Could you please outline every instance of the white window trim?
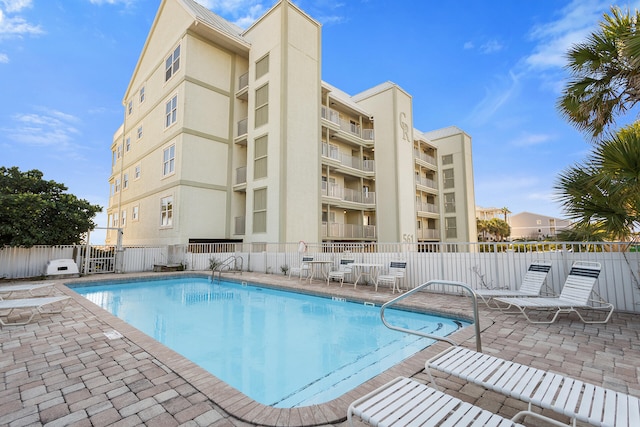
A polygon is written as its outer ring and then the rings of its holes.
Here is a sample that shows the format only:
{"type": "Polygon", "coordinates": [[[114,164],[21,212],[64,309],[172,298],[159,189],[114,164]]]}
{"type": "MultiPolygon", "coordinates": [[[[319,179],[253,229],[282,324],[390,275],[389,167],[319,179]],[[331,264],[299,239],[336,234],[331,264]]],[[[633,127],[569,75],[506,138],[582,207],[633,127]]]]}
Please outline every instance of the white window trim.
{"type": "Polygon", "coordinates": [[[162,229],[166,229],[173,228],[174,212],[174,208],[175,204],[173,195],[165,195],[160,198],[160,214],[159,218],[160,222],[159,227],[162,229]],[[167,199],[171,197],[171,223],[166,225],[162,223],[163,219],[163,200],[167,199]]]}
{"type": "Polygon", "coordinates": [[[165,103],[165,114],[164,119],[165,117],[164,130],[168,129],[172,127],[177,123],[178,119],[177,114],[178,116],[178,93],[174,93],[165,103]],[[173,102],[174,98],[176,104],[174,109],[173,107],[167,115],[167,106],[170,106],[173,102]],[[168,118],[171,122],[167,124],[168,118]]]}
{"type": "Polygon", "coordinates": [[[173,143],[163,148],[162,153],[162,178],[165,178],[176,174],[176,147],[175,143],[173,143]],[[169,160],[170,163],[172,159],[172,170],[171,170],[167,173],[165,173],[165,164],[167,163],[164,156],[166,151],[171,149],[173,146],[173,157],[169,160]]]}

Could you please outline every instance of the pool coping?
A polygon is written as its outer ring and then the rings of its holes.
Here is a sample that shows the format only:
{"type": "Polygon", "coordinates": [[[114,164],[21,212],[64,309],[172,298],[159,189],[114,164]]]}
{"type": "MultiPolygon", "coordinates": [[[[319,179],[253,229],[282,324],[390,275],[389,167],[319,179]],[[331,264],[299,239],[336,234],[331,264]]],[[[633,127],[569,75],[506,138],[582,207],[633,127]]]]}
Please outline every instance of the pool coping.
{"type": "MultiPolygon", "coordinates": [[[[246,423],[267,426],[312,426],[341,423],[345,421],[348,406],[355,400],[370,391],[398,376],[412,377],[424,370],[424,362],[450,345],[439,341],[337,398],[325,403],[295,408],[276,408],[259,403],[250,398],[191,361],[73,291],[69,286],[61,286],[62,291],[70,296],[84,308],[155,358],[202,393],[216,405],[230,416],[246,423]]],[[[243,281],[265,287],[326,297],[334,295],[337,289],[313,286],[301,288],[299,283],[288,282],[280,276],[252,274],[239,278],[224,276],[225,280],[243,281]],[[269,279],[275,278],[278,284],[269,279]]],[[[90,282],[107,282],[158,279],[166,279],[174,277],[210,277],[207,272],[159,273],[113,276],[102,278],[94,276],[87,276],[77,279],[67,279],[60,281],[66,285],[81,285],[90,282]]],[[[423,312],[469,319],[467,314],[442,307],[435,309],[419,303],[411,304],[405,302],[404,307],[423,312]]],[[[470,325],[462,328],[448,337],[458,343],[474,339],[474,326],[470,325]]],[[[389,293],[380,293],[376,306],[396,296],[389,293]]],[[[481,318],[482,330],[492,325],[492,321],[481,318]]],[[[372,298],[355,298],[351,296],[346,300],[362,302],[372,298]]]]}

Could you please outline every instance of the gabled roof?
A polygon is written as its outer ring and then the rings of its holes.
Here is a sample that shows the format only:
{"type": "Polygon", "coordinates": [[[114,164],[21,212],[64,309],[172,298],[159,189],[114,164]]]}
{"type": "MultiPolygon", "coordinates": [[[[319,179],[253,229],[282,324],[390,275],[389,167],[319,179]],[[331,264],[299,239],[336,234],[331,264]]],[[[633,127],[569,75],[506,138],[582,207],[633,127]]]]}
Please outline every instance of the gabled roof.
{"type": "Polygon", "coordinates": [[[395,83],[390,81],[387,81],[365,90],[353,96],[353,100],[357,102],[384,91],[392,88],[396,88],[411,97],[411,95],[406,92],[400,86],[395,83]]]}
{"type": "Polygon", "coordinates": [[[230,22],[193,0],[180,0],[185,8],[195,19],[200,21],[233,37],[242,38],[242,33],[245,31],[240,27],[230,22]]]}
{"type": "Polygon", "coordinates": [[[423,135],[428,139],[433,141],[439,139],[459,134],[466,134],[466,132],[455,126],[452,126],[444,128],[427,132],[423,132],[423,135]]]}

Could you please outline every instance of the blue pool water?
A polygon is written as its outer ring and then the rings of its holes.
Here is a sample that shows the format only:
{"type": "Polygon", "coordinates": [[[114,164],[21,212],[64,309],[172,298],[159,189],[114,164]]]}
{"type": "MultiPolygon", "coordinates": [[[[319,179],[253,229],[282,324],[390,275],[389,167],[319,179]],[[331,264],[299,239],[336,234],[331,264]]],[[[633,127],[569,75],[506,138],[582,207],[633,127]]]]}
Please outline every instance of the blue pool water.
{"type": "MultiPolygon", "coordinates": [[[[186,357],[256,401],[266,405],[289,408],[326,402],[339,396],[428,346],[431,340],[390,330],[381,323],[378,307],[224,281],[211,283],[207,278],[181,278],[128,283],[95,284],[73,288],[76,292],[186,357]]],[[[384,315],[393,325],[440,335],[448,335],[465,324],[451,319],[397,310],[387,310],[384,315]]]]}

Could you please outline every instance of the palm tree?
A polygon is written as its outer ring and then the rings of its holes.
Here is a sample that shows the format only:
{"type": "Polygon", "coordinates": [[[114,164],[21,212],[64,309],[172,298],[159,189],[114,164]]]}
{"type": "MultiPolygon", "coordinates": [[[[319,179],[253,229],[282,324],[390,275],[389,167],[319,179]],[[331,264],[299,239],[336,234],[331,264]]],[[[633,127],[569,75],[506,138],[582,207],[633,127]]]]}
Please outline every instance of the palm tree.
{"type": "Polygon", "coordinates": [[[628,240],[640,224],[640,122],[622,129],[599,144],[584,164],[574,165],[560,174],[555,188],[569,218],[576,221],[574,227],[577,232],[587,232],[596,236],[603,234],[610,239],[628,240]]]}
{"type": "Polygon", "coordinates": [[[504,207],[500,209],[500,212],[503,213],[504,217],[504,221],[508,224],[507,215],[511,213],[511,211],[506,207],[504,207]]]}
{"type": "Polygon", "coordinates": [[[636,23],[640,21],[640,11],[624,12],[618,7],[611,7],[611,14],[605,14],[599,30],[591,34],[585,42],[574,45],[567,54],[568,62],[567,68],[572,76],[558,101],[557,106],[562,115],[571,123],[594,139],[600,138],[605,130],[615,123],[615,119],[635,106],[640,99],[640,34],[636,28],[636,23]]]}

